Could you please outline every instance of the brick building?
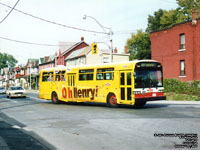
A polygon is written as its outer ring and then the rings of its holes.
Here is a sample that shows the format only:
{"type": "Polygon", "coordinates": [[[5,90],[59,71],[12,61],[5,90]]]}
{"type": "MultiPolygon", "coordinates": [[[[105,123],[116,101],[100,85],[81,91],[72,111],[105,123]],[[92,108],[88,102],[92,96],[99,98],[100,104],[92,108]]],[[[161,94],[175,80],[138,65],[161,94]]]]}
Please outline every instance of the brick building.
{"type": "Polygon", "coordinates": [[[197,18],[198,14],[199,13],[195,10],[192,15],[192,21],[185,22],[178,24],[175,25],[170,28],[150,33],[152,59],[160,61],[163,65],[164,78],[175,78],[184,81],[200,80],[200,18],[197,18]]]}

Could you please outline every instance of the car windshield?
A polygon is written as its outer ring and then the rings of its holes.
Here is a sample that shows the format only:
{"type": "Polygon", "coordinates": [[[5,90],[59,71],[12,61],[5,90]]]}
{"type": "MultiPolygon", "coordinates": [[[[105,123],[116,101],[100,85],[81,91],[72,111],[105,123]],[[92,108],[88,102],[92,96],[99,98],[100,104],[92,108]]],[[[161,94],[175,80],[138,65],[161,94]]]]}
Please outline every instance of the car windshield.
{"type": "Polygon", "coordinates": [[[2,87],[0,87],[0,90],[4,90],[4,88],[2,87]]]}
{"type": "Polygon", "coordinates": [[[21,87],[12,87],[9,89],[14,90],[25,90],[21,87]]]}

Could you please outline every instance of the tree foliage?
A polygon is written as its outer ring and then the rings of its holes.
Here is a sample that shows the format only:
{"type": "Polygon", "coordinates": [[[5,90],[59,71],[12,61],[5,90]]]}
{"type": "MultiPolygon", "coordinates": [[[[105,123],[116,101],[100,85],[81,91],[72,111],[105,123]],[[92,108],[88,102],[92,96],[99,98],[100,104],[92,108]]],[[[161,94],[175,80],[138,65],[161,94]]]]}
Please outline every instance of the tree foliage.
{"type": "Polygon", "coordinates": [[[130,56],[130,60],[137,59],[149,59],[151,55],[150,50],[151,43],[150,42],[149,36],[150,32],[152,32],[160,30],[171,27],[176,24],[179,23],[190,20],[191,18],[193,9],[196,8],[200,13],[200,0],[176,0],[178,5],[179,6],[175,9],[167,10],[160,9],[157,11],[155,11],[153,15],[149,15],[148,18],[148,24],[146,30],[146,32],[142,32],[141,30],[137,31],[137,33],[132,35],[127,41],[127,43],[129,50],[130,56]]]}
{"type": "Polygon", "coordinates": [[[141,31],[143,30],[138,30],[136,34],[132,34],[131,38],[128,39],[127,42],[128,47],[130,55],[130,60],[139,59],[149,59],[151,58],[150,45],[151,45],[150,42],[149,33],[145,32],[141,31]]]}
{"type": "Polygon", "coordinates": [[[148,32],[152,32],[167,28],[168,28],[178,23],[182,22],[187,21],[187,16],[186,16],[182,13],[179,12],[178,9],[172,9],[168,11],[166,10],[159,9],[158,11],[154,12],[154,15],[149,15],[148,19],[148,23],[146,31],[148,32]]]}
{"type": "MultiPolygon", "coordinates": [[[[177,9],[177,11],[181,14],[183,14],[186,18],[187,21],[191,19],[193,9],[195,8],[200,12],[200,0],[176,0],[178,5],[179,5],[177,9]]],[[[199,15],[200,18],[200,13],[199,15]]]]}
{"type": "Polygon", "coordinates": [[[0,51],[0,69],[5,68],[3,67],[8,67],[13,68],[16,64],[18,62],[12,55],[5,53],[1,53],[0,51]]]}

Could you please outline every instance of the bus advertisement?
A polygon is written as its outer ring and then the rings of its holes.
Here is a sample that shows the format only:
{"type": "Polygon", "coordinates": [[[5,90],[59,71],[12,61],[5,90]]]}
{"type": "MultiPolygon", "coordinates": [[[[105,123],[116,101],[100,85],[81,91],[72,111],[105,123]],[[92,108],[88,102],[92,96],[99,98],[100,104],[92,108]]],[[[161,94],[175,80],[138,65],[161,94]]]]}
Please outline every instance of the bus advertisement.
{"type": "Polygon", "coordinates": [[[110,107],[116,107],[121,104],[132,105],[139,107],[143,107],[147,101],[164,100],[167,98],[164,94],[162,65],[159,62],[151,60],[140,60],[138,61],[132,61],[124,63],[116,63],[96,65],[89,65],[73,67],[58,66],[58,67],[44,69],[40,71],[39,84],[39,98],[48,100],[52,100],[52,103],[56,104],[62,101],[67,102],[91,102],[106,103],[110,107]]]}

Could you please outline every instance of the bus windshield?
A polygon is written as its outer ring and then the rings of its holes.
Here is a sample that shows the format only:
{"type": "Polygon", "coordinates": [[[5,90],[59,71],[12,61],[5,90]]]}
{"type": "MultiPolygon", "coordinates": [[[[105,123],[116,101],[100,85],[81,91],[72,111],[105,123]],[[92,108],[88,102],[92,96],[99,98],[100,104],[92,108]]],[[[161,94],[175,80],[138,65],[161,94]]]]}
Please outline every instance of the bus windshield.
{"type": "Polygon", "coordinates": [[[147,68],[148,69],[142,70],[135,70],[135,88],[146,88],[157,87],[161,87],[163,86],[162,77],[162,71],[160,70],[151,70],[147,68]]]}

